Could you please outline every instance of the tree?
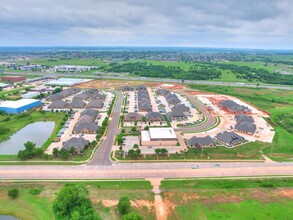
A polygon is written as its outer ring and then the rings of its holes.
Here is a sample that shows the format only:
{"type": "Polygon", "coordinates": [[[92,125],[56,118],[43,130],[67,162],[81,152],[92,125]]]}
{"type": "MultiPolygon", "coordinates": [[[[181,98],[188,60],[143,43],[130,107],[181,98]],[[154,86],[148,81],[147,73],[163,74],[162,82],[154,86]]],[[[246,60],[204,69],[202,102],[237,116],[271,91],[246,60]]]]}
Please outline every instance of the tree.
{"type": "Polygon", "coordinates": [[[72,146],[69,151],[72,155],[74,154],[75,150],[76,149],[72,146]]]}
{"type": "Polygon", "coordinates": [[[134,148],[139,148],[139,145],[138,144],[134,144],[133,147],[134,148]]]}
{"type": "Polygon", "coordinates": [[[125,128],[122,128],[121,131],[121,133],[125,133],[125,128]]]}
{"type": "Polygon", "coordinates": [[[135,120],[134,125],[135,126],[137,126],[138,123],[137,120],[135,120]]]}
{"type": "Polygon", "coordinates": [[[67,151],[65,149],[61,149],[60,152],[61,158],[64,160],[68,159],[69,156],[67,151]]]}
{"type": "Polygon", "coordinates": [[[119,200],[118,207],[119,213],[122,215],[124,215],[128,213],[131,206],[131,204],[129,198],[126,196],[122,196],[119,200]]]}
{"type": "Polygon", "coordinates": [[[155,151],[155,152],[158,156],[161,152],[161,149],[160,148],[156,148],[155,151]]]}
{"type": "Polygon", "coordinates": [[[136,132],[137,131],[136,127],[132,127],[131,130],[132,132],[136,132]]]}
{"type": "Polygon", "coordinates": [[[123,216],[122,219],[123,220],[143,220],[142,216],[134,212],[129,212],[129,213],[123,216]]]}
{"type": "Polygon", "coordinates": [[[51,93],[54,94],[61,92],[61,88],[55,88],[53,92],[51,93]]]}
{"type": "Polygon", "coordinates": [[[161,154],[167,154],[168,152],[169,151],[165,148],[162,148],[161,150],[161,154]]]}
{"type": "Polygon", "coordinates": [[[96,136],[96,140],[99,141],[101,137],[101,134],[97,134],[96,136]]]}
{"type": "Polygon", "coordinates": [[[149,130],[149,126],[145,126],[144,129],[145,130],[149,130]]]}
{"type": "Polygon", "coordinates": [[[55,157],[58,157],[59,151],[57,147],[55,147],[54,149],[53,147],[53,152],[52,152],[55,157]]]}
{"type": "Polygon", "coordinates": [[[53,207],[53,211],[57,220],[70,220],[74,219],[83,220],[95,220],[100,219],[95,213],[95,211],[89,198],[88,197],[88,191],[84,185],[80,184],[68,184],[63,187],[57,195],[56,199],[54,200],[53,207]]]}
{"type": "Polygon", "coordinates": [[[20,190],[13,188],[15,189],[11,189],[8,191],[8,195],[9,197],[14,199],[18,197],[19,191],[20,190]]]}
{"type": "Polygon", "coordinates": [[[117,140],[118,144],[122,144],[123,142],[123,138],[122,134],[118,134],[116,137],[116,142],[117,140]]]}

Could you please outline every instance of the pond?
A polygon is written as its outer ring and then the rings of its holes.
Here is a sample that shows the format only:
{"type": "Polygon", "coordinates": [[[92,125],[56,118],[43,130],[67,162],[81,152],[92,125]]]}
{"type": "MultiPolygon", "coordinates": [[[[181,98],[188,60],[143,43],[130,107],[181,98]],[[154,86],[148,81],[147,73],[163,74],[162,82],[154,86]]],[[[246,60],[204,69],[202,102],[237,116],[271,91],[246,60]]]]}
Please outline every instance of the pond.
{"type": "Polygon", "coordinates": [[[41,147],[44,142],[48,139],[53,131],[55,123],[53,122],[36,122],[26,126],[14,134],[7,140],[3,142],[0,143],[0,155],[14,155],[18,154],[19,150],[23,150],[24,148],[24,143],[28,141],[33,141],[31,142],[36,143],[36,147],[41,147]]]}
{"type": "Polygon", "coordinates": [[[19,220],[19,219],[13,216],[7,215],[0,215],[0,220],[19,220]]]}

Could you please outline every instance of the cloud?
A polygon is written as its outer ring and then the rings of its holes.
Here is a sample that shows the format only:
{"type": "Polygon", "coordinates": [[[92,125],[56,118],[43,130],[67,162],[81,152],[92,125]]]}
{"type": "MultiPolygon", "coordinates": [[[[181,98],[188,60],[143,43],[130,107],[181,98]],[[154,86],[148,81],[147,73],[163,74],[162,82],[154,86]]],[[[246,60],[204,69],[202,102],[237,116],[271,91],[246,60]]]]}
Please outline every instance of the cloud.
{"type": "Polygon", "coordinates": [[[150,0],[146,1],[132,0],[82,0],[1,0],[0,7],[0,26],[1,30],[0,41],[2,45],[102,45],[131,45],[184,46],[239,47],[274,48],[293,48],[293,13],[291,9],[293,5],[292,0],[248,0],[244,1],[232,0],[208,0],[204,1],[184,0],[150,0]]]}

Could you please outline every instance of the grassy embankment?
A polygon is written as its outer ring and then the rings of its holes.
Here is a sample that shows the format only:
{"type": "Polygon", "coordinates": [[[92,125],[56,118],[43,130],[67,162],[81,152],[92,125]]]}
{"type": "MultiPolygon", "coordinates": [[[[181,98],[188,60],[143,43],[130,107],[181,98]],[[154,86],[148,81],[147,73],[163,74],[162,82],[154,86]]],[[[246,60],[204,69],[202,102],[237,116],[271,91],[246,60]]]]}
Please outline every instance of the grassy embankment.
{"type": "MultiPolygon", "coordinates": [[[[293,134],[289,132],[290,127],[284,127],[280,126],[280,121],[277,120],[281,114],[285,114],[286,113],[291,114],[293,111],[293,91],[280,90],[272,89],[248,88],[224,87],[217,86],[197,85],[191,85],[192,88],[197,89],[203,91],[229,95],[234,96],[243,100],[257,107],[270,113],[270,118],[273,126],[276,132],[275,136],[272,143],[265,143],[259,142],[249,143],[240,147],[235,148],[237,149],[246,148],[245,152],[249,153],[252,147],[256,150],[262,150],[272,158],[276,160],[287,160],[293,158],[293,134]]],[[[285,117],[281,120],[287,120],[285,117]]]]}
{"type": "MultiPolygon", "coordinates": [[[[53,212],[52,205],[56,195],[65,183],[59,182],[41,182],[37,183],[4,183],[0,190],[0,215],[2,214],[15,216],[24,220],[48,220],[55,219],[53,212]],[[19,197],[15,199],[8,198],[7,191],[11,188],[19,188],[19,197]],[[32,193],[33,189],[39,189],[40,194],[34,195],[32,193]]],[[[118,213],[117,206],[118,201],[121,196],[125,195],[129,197],[136,206],[131,209],[144,215],[146,220],[155,220],[155,214],[153,206],[152,208],[153,195],[151,192],[151,187],[150,182],[141,180],[129,181],[110,181],[102,180],[104,181],[90,182],[86,182],[84,183],[89,190],[89,196],[98,214],[104,219],[119,219],[120,217],[118,213]]]]}
{"type": "Polygon", "coordinates": [[[242,220],[251,219],[291,219],[293,212],[293,178],[283,178],[281,179],[238,179],[233,180],[229,179],[219,179],[179,180],[163,180],[161,187],[163,191],[162,195],[165,203],[169,209],[169,219],[175,220],[202,219],[214,220],[221,219],[238,219],[242,220]]]}

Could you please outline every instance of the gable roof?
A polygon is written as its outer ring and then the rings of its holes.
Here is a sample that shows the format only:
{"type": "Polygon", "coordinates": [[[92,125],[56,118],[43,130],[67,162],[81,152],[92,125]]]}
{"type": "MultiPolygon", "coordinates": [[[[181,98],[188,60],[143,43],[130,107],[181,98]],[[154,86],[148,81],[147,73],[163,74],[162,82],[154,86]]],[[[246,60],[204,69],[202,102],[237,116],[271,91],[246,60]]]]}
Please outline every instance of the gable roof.
{"type": "Polygon", "coordinates": [[[184,112],[180,111],[171,111],[173,112],[168,112],[166,115],[169,120],[171,120],[173,118],[187,118],[187,116],[184,112]]]}
{"type": "Polygon", "coordinates": [[[142,110],[152,110],[152,107],[150,103],[146,102],[143,102],[139,103],[139,109],[142,110]]]}
{"type": "MultiPolygon", "coordinates": [[[[92,122],[89,122],[88,119],[83,118],[77,122],[73,129],[73,132],[76,133],[80,133],[85,130],[91,133],[95,133],[98,130],[99,126],[92,122]]],[[[84,117],[86,117],[85,115],[84,117]]]]}
{"type": "Polygon", "coordinates": [[[82,152],[84,150],[85,146],[89,145],[89,141],[84,139],[85,138],[81,138],[73,137],[71,138],[64,143],[63,144],[62,150],[63,149],[64,149],[68,151],[72,148],[70,147],[74,147],[75,150],[82,152]]]}
{"type": "Polygon", "coordinates": [[[241,122],[238,122],[235,126],[235,130],[243,131],[248,133],[252,133],[253,134],[256,130],[256,125],[252,123],[245,121],[241,122]]]}
{"type": "Polygon", "coordinates": [[[190,108],[183,104],[178,104],[180,105],[176,105],[172,107],[172,111],[177,112],[190,112],[190,108]]]}
{"type": "Polygon", "coordinates": [[[141,85],[137,87],[136,90],[147,90],[145,86],[143,85],[141,85]]]}
{"type": "Polygon", "coordinates": [[[61,100],[63,97],[59,94],[53,94],[49,96],[45,99],[48,101],[52,101],[61,100]]]}
{"type": "Polygon", "coordinates": [[[54,101],[47,107],[51,109],[52,108],[62,108],[62,109],[66,107],[68,103],[62,100],[58,100],[54,101]]]}
{"type": "Polygon", "coordinates": [[[129,121],[136,121],[134,120],[141,121],[142,119],[142,115],[138,113],[134,112],[129,112],[131,113],[127,113],[124,118],[124,120],[129,121]]]}
{"type": "Polygon", "coordinates": [[[81,117],[85,115],[88,115],[92,117],[93,119],[94,120],[97,116],[99,112],[100,111],[93,109],[89,108],[85,110],[80,114],[80,118],[81,117]]]}
{"type": "Polygon", "coordinates": [[[225,101],[221,101],[220,104],[221,106],[231,110],[231,111],[236,112],[240,112],[251,111],[248,108],[248,107],[241,105],[240,105],[234,101],[232,100],[223,100],[225,101]]]}
{"type": "Polygon", "coordinates": [[[66,106],[68,107],[66,108],[83,108],[86,104],[86,103],[80,100],[76,99],[77,100],[74,100],[66,106]]]}
{"type": "Polygon", "coordinates": [[[146,115],[146,120],[149,121],[160,119],[158,120],[164,120],[164,118],[162,114],[158,112],[148,112],[146,115]]]}
{"type": "Polygon", "coordinates": [[[241,115],[236,115],[235,118],[237,122],[246,122],[253,123],[254,121],[254,119],[250,116],[245,115],[247,114],[239,114],[241,115]]]}
{"type": "Polygon", "coordinates": [[[74,99],[78,99],[85,100],[91,97],[90,96],[90,95],[85,93],[81,93],[76,95],[72,98],[74,99]]]}
{"type": "Polygon", "coordinates": [[[93,99],[95,100],[91,100],[87,105],[86,108],[102,108],[104,104],[101,100],[99,100],[93,99]]]}
{"type": "Polygon", "coordinates": [[[170,90],[164,89],[157,89],[156,91],[158,95],[164,95],[164,96],[168,94],[170,94],[170,90]]]}
{"type": "Polygon", "coordinates": [[[233,145],[238,144],[244,141],[245,140],[244,137],[243,137],[239,135],[234,132],[223,131],[223,132],[218,133],[215,137],[216,139],[225,143],[229,145],[233,145]]]}
{"type": "Polygon", "coordinates": [[[193,136],[191,139],[187,140],[187,144],[190,146],[203,146],[216,145],[216,142],[209,136],[203,137],[199,137],[193,136]]]}
{"type": "Polygon", "coordinates": [[[129,86],[123,86],[119,88],[121,89],[119,90],[126,91],[132,91],[135,89],[129,86]]]}

